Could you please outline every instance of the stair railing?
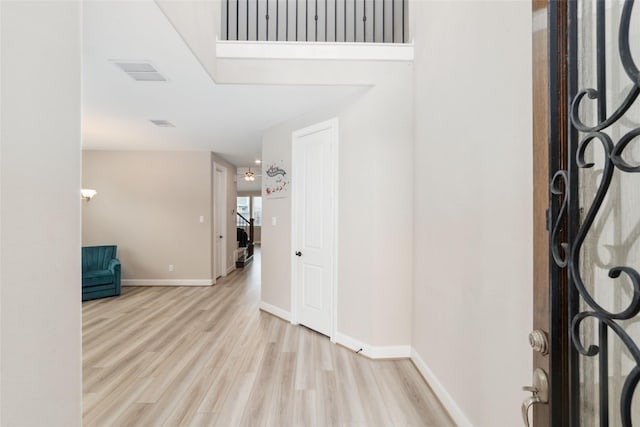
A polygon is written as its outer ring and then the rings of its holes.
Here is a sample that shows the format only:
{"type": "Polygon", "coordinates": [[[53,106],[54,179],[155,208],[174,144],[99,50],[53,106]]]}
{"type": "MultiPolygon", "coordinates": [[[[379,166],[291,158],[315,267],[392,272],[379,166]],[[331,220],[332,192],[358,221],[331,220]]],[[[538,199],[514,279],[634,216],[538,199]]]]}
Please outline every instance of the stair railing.
{"type": "Polygon", "coordinates": [[[220,3],[222,7],[221,38],[225,40],[252,41],[288,41],[344,43],[406,43],[408,38],[408,9],[407,0],[224,0],[220,3]]]}
{"type": "Polygon", "coordinates": [[[254,252],[254,218],[248,219],[241,214],[237,212],[237,228],[241,228],[246,232],[248,236],[247,249],[247,258],[251,257],[254,252]]]}

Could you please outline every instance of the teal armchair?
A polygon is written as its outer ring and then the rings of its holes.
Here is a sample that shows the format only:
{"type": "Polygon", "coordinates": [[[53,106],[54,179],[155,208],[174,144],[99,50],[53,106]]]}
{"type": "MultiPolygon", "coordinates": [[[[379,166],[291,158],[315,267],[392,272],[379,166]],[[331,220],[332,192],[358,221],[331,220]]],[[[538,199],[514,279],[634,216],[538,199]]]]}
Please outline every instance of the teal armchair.
{"type": "Polygon", "coordinates": [[[121,266],[120,262],[116,257],[117,246],[113,245],[106,246],[96,246],[82,247],[82,301],[112,296],[116,296],[121,294],[121,266]]]}

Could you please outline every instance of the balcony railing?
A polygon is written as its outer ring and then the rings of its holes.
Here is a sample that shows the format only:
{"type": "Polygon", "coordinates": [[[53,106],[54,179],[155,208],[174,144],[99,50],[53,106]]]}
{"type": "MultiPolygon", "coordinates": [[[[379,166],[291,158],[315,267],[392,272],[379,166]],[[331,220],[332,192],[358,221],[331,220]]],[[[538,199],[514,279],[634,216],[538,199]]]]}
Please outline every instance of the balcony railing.
{"type": "Polygon", "coordinates": [[[408,11],[407,0],[222,0],[222,25],[221,38],[225,40],[256,41],[276,41],[370,43],[404,43],[408,41],[408,11]]]}

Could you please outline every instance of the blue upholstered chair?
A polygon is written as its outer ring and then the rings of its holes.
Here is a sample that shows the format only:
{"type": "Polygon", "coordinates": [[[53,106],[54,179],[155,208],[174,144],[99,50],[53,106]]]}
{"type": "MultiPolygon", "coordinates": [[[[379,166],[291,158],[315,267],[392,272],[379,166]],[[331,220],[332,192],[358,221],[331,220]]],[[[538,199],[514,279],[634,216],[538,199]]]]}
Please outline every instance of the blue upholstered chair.
{"type": "Polygon", "coordinates": [[[112,245],[108,246],[96,246],[82,247],[82,301],[112,296],[116,296],[121,294],[121,266],[120,262],[116,257],[117,246],[112,245]]]}

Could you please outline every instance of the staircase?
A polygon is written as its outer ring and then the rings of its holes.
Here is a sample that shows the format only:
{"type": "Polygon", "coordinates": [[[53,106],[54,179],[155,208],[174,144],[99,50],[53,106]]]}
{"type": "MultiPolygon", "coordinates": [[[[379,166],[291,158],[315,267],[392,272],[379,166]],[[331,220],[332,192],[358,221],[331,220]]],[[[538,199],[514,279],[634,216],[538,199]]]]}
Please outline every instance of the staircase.
{"type": "Polygon", "coordinates": [[[253,261],[254,247],[254,218],[247,219],[241,214],[237,212],[237,241],[238,247],[236,250],[236,268],[242,268],[253,261]]]}

